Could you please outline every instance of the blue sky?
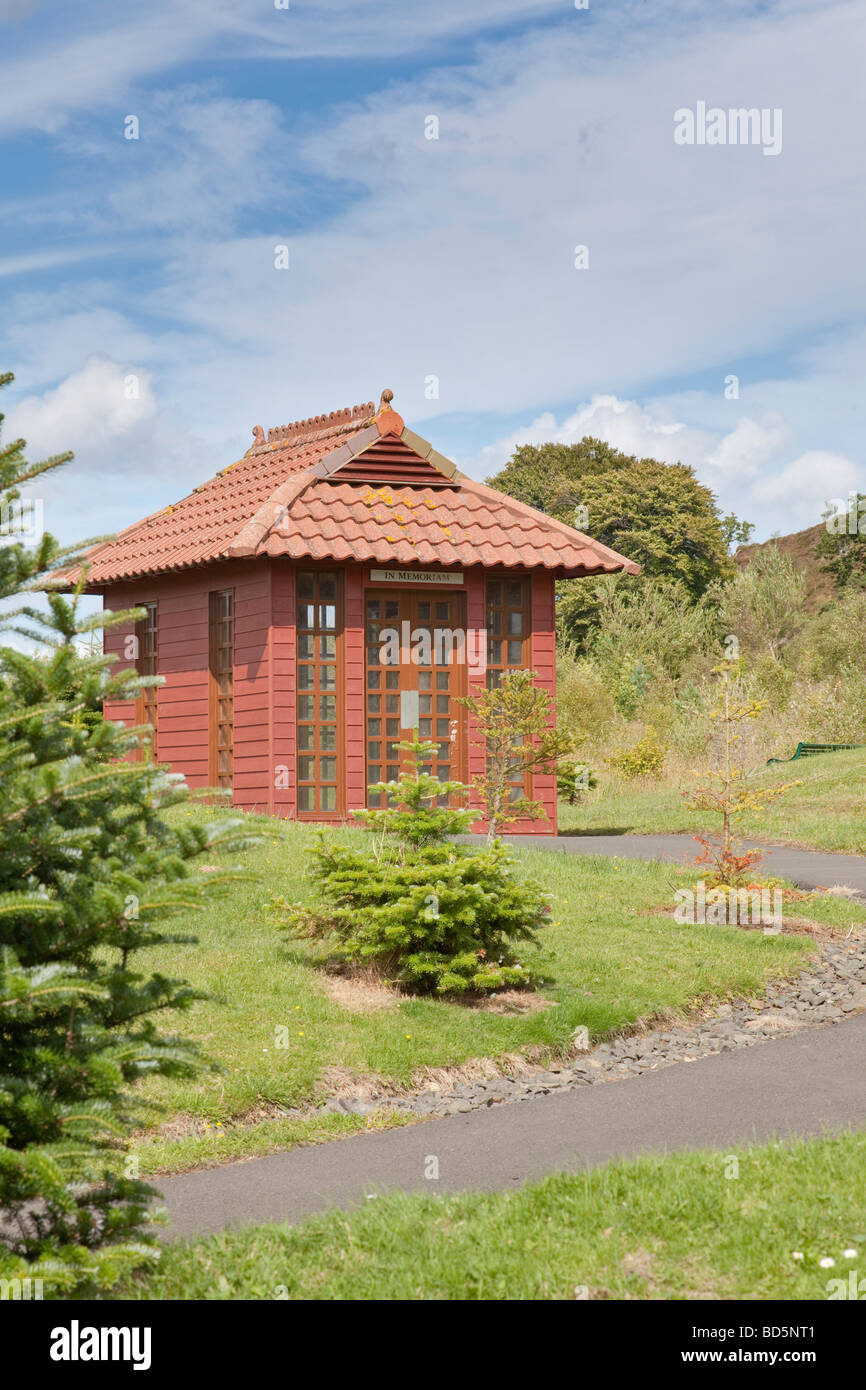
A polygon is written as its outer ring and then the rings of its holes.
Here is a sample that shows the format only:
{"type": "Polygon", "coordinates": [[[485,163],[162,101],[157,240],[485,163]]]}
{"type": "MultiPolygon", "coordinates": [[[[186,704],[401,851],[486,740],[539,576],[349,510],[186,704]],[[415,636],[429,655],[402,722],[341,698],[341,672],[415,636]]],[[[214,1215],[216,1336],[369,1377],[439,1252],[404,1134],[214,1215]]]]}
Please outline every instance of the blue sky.
{"type": "Polygon", "coordinates": [[[0,229],[0,364],[17,374],[5,401],[6,436],[25,435],[32,458],[71,446],[77,462],[43,486],[46,526],[67,540],[117,529],[182,495],[247,449],[253,425],[270,426],[378,396],[388,385],[405,420],[477,478],[497,470],[517,442],[599,435],[627,451],[686,461],[762,537],[815,524],[826,500],[865,486],[862,449],[865,352],[863,10],[857,2],[636,0],[478,0],[362,4],[352,0],[164,0],[139,4],[0,0],[0,114],[5,212],[0,229]],[[676,145],[674,112],[697,105],[781,110],[782,150],[769,157],[757,145],[676,145]],[[289,247],[289,269],[275,268],[275,246],[289,247]],[[124,139],[126,117],[138,118],[139,139],[124,139]],[[576,245],[589,247],[588,267],[575,268],[576,245]],[[439,139],[424,138],[435,115],[439,139]]]}

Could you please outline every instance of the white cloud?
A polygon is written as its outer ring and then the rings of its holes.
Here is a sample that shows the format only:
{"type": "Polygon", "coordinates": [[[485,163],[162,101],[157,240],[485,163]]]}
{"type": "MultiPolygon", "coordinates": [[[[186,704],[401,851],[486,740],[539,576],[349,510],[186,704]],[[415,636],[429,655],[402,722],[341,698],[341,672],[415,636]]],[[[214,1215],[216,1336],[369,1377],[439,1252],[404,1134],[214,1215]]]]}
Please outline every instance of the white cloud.
{"type": "Polygon", "coordinates": [[[32,252],[20,255],[0,258],[0,277],[8,277],[32,272],[52,269],[86,260],[105,253],[104,248],[71,248],[61,251],[32,252]]]}
{"type": "Polygon", "coordinates": [[[213,371],[237,372],[237,391],[290,390],[300,414],[336,398],[357,396],[360,362],[374,383],[388,382],[412,417],[471,411],[507,412],[611,391],[644,395],[654,383],[771,353],[831,322],[844,323],[866,308],[860,265],[864,186],[848,174],[857,165],[863,120],[857,52],[865,21],[858,10],[846,3],[778,18],[766,14],[732,26],[654,41],[646,26],[611,52],[592,50],[573,29],[486,49],[475,65],[439,73],[375,95],[301,143],[299,155],[311,181],[340,179],[356,192],[326,224],[288,235],[275,208],[273,229],[179,250],[150,306],[210,339],[213,371]],[[786,147],[776,160],[750,148],[682,148],[673,143],[673,110],[703,90],[727,103],[747,91],[756,104],[785,107],[786,147]],[[286,237],[291,247],[292,270],[274,271],[273,245],[286,237]],[[439,402],[425,400],[424,383],[430,373],[441,377],[439,402]],[[439,114],[440,139],[424,140],[424,118],[439,114]],[[573,268],[576,244],[590,246],[589,270],[573,268]],[[831,256],[826,209],[834,206],[831,256]]]}
{"type": "Polygon", "coordinates": [[[748,417],[739,419],[735,428],[723,437],[716,448],[705,457],[707,465],[725,475],[729,483],[733,481],[744,482],[758,474],[763,466],[789,441],[791,432],[779,415],[773,412],[763,421],[748,417]]]}
{"type": "Polygon", "coordinates": [[[91,449],[114,445],[120,437],[130,432],[153,414],[155,406],[149,373],[125,368],[105,358],[93,357],[56,387],[40,396],[32,395],[21,399],[11,412],[5,427],[6,438],[21,437],[27,439],[29,455],[52,454],[80,448],[91,449]]]}
{"type": "Polygon", "coordinates": [[[842,455],[824,451],[808,451],[785,465],[780,471],[757,480],[752,491],[756,501],[778,511],[790,526],[793,518],[801,529],[814,525],[821,520],[827,503],[833,499],[846,499],[849,492],[863,487],[863,471],[850,459],[842,455]]]}
{"type": "Polygon", "coordinates": [[[236,213],[264,204],[272,204],[286,195],[291,178],[287,157],[291,147],[279,108],[269,101],[228,99],[217,96],[207,89],[185,88],[175,92],[158,94],[149,104],[138,144],[114,140],[107,151],[103,141],[102,152],[111,154],[117,179],[108,201],[121,223],[134,228],[139,236],[154,228],[164,232],[178,227],[188,234],[195,229],[227,236],[236,213]],[[127,174],[130,159],[137,165],[134,179],[127,174]]]}
{"type": "MultiPolygon", "coordinates": [[[[627,451],[691,463],[730,509],[777,530],[803,510],[790,489],[762,498],[757,485],[813,453],[858,458],[863,429],[857,410],[866,342],[849,331],[866,306],[861,270],[864,185],[849,173],[859,162],[864,92],[859,69],[864,13],[853,3],[705,4],[626,5],[564,17],[558,28],[461,52],[462,64],[402,81],[397,60],[379,92],[320,121],[281,126],[268,103],[147,93],[150,140],[94,166],[84,231],[111,215],[114,244],[129,253],[122,274],[106,261],[104,283],[75,288],[58,272],[6,318],[6,356],[23,382],[45,385],[77,373],[90,352],[141,363],[156,375],[160,412],[123,436],[123,449],[79,448],[85,470],[120,468],[132,489],[134,468],[194,483],[231,459],[253,423],[274,424],[395,389],[398,408],[446,452],[460,454],[461,418],[533,421],[509,433],[491,422],[476,471],[495,472],[517,438],[577,438],[593,432],[627,451]],[[777,160],[749,148],[681,148],[673,143],[673,111],[698,100],[784,108],[785,142],[777,160]],[[740,367],[819,340],[831,323],[835,338],[779,376],[740,367]],[[720,389],[665,394],[669,381],[717,375],[720,389]],[[727,402],[721,384],[728,371],[741,372],[741,399],[727,402]],[[286,240],[292,269],[274,270],[274,244],[286,240]],[[440,118],[440,140],[424,140],[424,119],[433,112],[440,118]],[[590,245],[590,269],[572,267],[576,243],[590,245]],[[430,373],[441,379],[438,401],[423,394],[430,373]]],[[[156,3],[135,29],[110,6],[107,36],[61,28],[44,70],[19,67],[14,94],[0,93],[0,117],[63,121],[67,109],[113,110],[119,123],[144,73],[217,50],[284,58],[319,51],[398,55],[436,36],[555,8],[541,3],[358,6],[345,0],[265,15],[260,5],[185,1],[168,13],[156,3]]],[[[128,520],[152,508],[141,482],[142,506],[130,491],[128,520]]],[[[104,160],[104,127],[92,136],[94,154],[104,160]]],[[[64,152],[73,158],[78,128],[64,136],[64,152]]]]}
{"type": "Polygon", "coordinates": [[[545,412],[531,422],[481,450],[461,465],[474,477],[482,478],[500,470],[519,445],[527,443],[537,445],[549,442],[568,444],[577,443],[587,435],[599,438],[625,453],[639,457],[652,457],[667,463],[681,462],[691,464],[703,458],[711,436],[675,420],[662,408],[646,409],[634,401],[621,400],[611,395],[598,395],[559,422],[552,412],[545,412]]]}
{"type": "MultiPolygon", "coordinates": [[[[561,0],[456,0],[438,0],[435,5],[406,5],[404,0],[381,0],[376,4],[358,4],[356,0],[322,0],[281,10],[257,0],[151,0],[143,17],[128,20],[129,7],[117,6],[114,0],[88,0],[52,17],[50,28],[41,25],[31,31],[21,25],[20,44],[4,67],[4,81],[0,90],[0,130],[32,128],[60,132],[74,112],[126,105],[140,84],[193,59],[281,59],[291,62],[311,58],[355,58],[405,54],[485,29],[561,12],[561,0]]],[[[4,38],[9,47],[19,34],[8,30],[4,38]]],[[[0,22],[6,17],[0,4],[0,22]]]]}

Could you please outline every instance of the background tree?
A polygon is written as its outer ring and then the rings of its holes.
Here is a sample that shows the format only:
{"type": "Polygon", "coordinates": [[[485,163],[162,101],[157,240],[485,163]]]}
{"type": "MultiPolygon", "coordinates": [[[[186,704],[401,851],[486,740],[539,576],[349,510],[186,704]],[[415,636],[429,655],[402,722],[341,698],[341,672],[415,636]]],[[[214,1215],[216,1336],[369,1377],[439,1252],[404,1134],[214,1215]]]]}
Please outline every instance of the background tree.
{"type": "Polygon", "coordinates": [[[574,520],[574,509],[581,502],[580,487],[583,480],[593,475],[628,469],[636,460],[601,440],[586,435],[578,444],[547,443],[539,446],[527,444],[517,447],[504,469],[488,480],[489,485],[571,525],[574,520]]]}
{"type": "MultiPolygon", "coordinates": [[[[201,852],[248,842],[225,823],[219,831],[190,823],[168,825],[162,814],[187,794],[163,769],[131,759],[140,732],[95,718],[103,699],[134,699],[140,683],[133,672],[110,673],[108,658],[86,652],[86,640],[106,622],[128,620],[134,613],[81,618],[78,587],[71,597],[49,591],[46,610],[33,604],[33,590],[49,585],[72,555],[46,534],[32,548],[15,539],[0,549],[0,598],[8,603],[2,622],[37,651],[0,646],[0,1209],[0,1277],[42,1277],[53,1293],[89,1283],[105,1288],[125,1269],[153,1256],[154,1240],[147,1230],[147,1205],[152,1192],[123,1161],[126,1132],[146,1114],[130,1085],[142,1076],[189,1074],[200,1065],[195,1048],[157,1022],[190,1005],[195,996],[185,982],[148,971],[143,953],[153,946],[195,939],[165,930],[164,923],[179,909],[192,910],[220,888],[217,875],[193,875],[191,863],[201,852]]],[[[21,440],[0,448],[0,499],[14,503],[22,486],[70,457],[64,454],[39,465],[26,464],[21,440]]]]}
{"type": "Polygon", "coordinates": [[[629,456],[596,439],[587,436],[578,445],[520,445],[504,469],[488,481],[491,485],[569,524],[575,524],[575,509],[580,506],[588,510],[588,521],[578,529],[641,564],[647,576],[664,576],[678,582],[696,599],[714,578],[734,573],[728,554],[728,543],[739,536],[744,525],[731,516],[722,518],[712,491],[698,482],[691,467],[629,456]]]}
{"type": "Polygon", "coordinates": [[[777,662],[784,648],[801,630],[807,621],[804,605],[805,577],[789,557],[775,545],[768,545],[728,582],[715,584],[707,597],[717,606],[720,635],[736,635],[744,655],[755,657],[768,655],[777,662]]]}
{"type": "MultiPolygon", "coordinates": [[[[647,591],[657,578],[678,585],[688,602],[696,602],[713,581],[733,577],[736,571],[728,553],[730,545],[746,539],[751,527],[731,514],[722,517],[712,491],[698,482],[691,467],[628,455],[589,435],[576,444],[523,445],[517,448],[505,468],[489,480],[490,485],[579,529],[643,566],[641,579],[626,577],[623,584],[647,591]]],[[[557,585],[557,625],[561,640],[580,651],[588,651],[601,619],[606,579],[591,584],[585,580],[566,580],[557,585]]]]}
{"type": "Polygon", "coordinates": [[[850,514],[838,519],[836,530],[824,530],[816,546],[815,553],[823,562],[822,569],[833,576],[839,590],[866,588],[866,495],[857,493],[855,506],[849,508],[850,514]],[[852,522],[856,523],[856,530],[851,534],[852,522]]]}
{"type": "Polygon", "coordinates": [[[652,677],[664,677],[677,685],[697,656],[707,651],[713,637],[713,608],[703,599],[693,603],[680,585],[666,580],[644,580],[643,576],[610,576],[603,579],[585,582],[592,588],[598,607],[597,625],[593,635],[592,652],[596,662],[610,670],[620,667],[631,669],[637,661],[643,664],[652,677]]]}

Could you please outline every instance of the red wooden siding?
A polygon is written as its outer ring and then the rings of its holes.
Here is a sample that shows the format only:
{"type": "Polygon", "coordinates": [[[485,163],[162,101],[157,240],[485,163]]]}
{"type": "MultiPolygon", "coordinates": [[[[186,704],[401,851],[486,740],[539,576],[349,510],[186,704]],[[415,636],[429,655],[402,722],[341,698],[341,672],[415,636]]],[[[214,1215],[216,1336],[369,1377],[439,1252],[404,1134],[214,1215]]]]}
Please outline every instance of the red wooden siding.
{"type": "MultiPolygon", "coordinates": [[[[258,560],[215,565],[106,587],[105,606],[115,610],[152,600],[158,603],[159,637],[159,673],[166,681],[158,690],[159,756],[194,787],[209,786],[208,697],[208,632],[209,592],[232,588],[235,617],[234,715],[234,804],[241,808],[292,817],[296,814],[296,661],[295,564],[288,559],[258,560]]],[[[352,563],[344,569],[344,652],[345,690],[343,755],[347,813],[366,804],[364,742],[364,600],[368,568],[352,563]]],[[[545,571],[531,573],[531,663],[540,685],[555,694],[554,578],[545,571]]],[[[486,625],[486,578],[493,574],[504,577],[527,571],[488,571],[479,566],[466,570],[467,629],[477,635],[486,625]]],[[[556,785],[554,776],[535,776],[532,795],[543,804],[549,819],[509,826],[511,832],[556,834],[556,785]]],[[[120,666],[134,666],[131,647],[125,656],[125,639],[133,635],[132,624],[106,631],[105,650],[118,654],[120,666]]],[[[467,781],[482,772],[484,755],[476,727],[468,729],[467,781]]],[[[469,691],[485,688],[484,646],[475,636],[471,645],[480,658],[467,672],[469,691]]],[[[106,718],[136,723],[135,701],[106,703],[106,718]]]]}
{"type": "Polygon", "coordinates": [[[270,676],[271,580],[267,562],[247,566],[226,566],[227,573],[234,578],[235,602],[234,640],[235,644],[234,706],[234,804],[249,810],[268,811],[271,807],[275,781],[272,740],[270,676]]]}
{"type": "MultiPolygon", "coordinates": [[[[245,809],[268,810],[274,781],[269,712],[269,652],[271,581],[266,560],[204,569],[110,586],[104,591],[104,607],[117,610],[150,600],[159,603],[159,673],[166,681],[157,691],[160,737],[159,757],[185,776],[191,787],[209,786],[209,650],[209,592],[232,587],[235,597],[234,802],[245,809]]],[[[124,640],[132,634],[132,625],[122,625],[105,633],[105,650],[118,655],[120,668],[135,664],[124,658],[124,640]]],[[[105,705],[105,718],[134,723],[135,702],[112,702],[105,705]]]]}

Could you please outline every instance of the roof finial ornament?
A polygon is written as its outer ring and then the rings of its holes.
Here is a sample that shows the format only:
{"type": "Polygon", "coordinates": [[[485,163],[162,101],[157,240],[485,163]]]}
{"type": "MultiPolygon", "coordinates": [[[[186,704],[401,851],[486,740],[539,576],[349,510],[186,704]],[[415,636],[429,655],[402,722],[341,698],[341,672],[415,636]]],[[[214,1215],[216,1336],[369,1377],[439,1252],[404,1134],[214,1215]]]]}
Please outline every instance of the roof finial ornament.
{"type": "Polygon", "coordinates": [[[390,409],[390,403],[393,399],[394,392],[387,388],[382,391],[377,413],[381,413],[383,410],[390,409]]]}
{"type": "Polygon", "coordinates": [[[265,443],[265,439],[263,427],[259,425],[253,427],[254,447],[265,443]]]}

